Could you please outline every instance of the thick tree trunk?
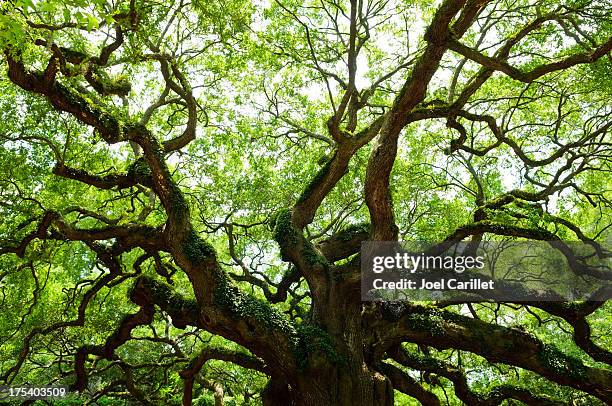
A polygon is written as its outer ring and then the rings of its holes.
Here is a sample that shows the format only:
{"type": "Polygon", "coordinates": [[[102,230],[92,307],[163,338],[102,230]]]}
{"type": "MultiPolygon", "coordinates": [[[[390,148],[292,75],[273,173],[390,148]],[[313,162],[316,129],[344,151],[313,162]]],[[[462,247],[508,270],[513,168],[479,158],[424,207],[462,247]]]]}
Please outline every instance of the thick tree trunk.
{"type": "Polygon", "coordinates": [[[336,310],[318,313],[316,305],[313,312],[315,320],[324,332],[315,332],[305,337],[308,346],[313,348],[308,355],[307,365],[290,377],[279,377],[270,381],[263,398],[264,406],[282,406],[286,405],[305,406],[393,406],[393,388],[389,379],[370,365],[378,360],[367,344],[369,335],[362,327],[360,298],[358,290],[354,289],[348,295],[345,290],[337,289],[326,296],[325,308],[336,310]],[[334,294],[342,290],[345,294],[334,294]]]}
{"type": "Polygon", "coordinates": [[[288,384],[283,380],[271,379],[263,393],[262,398],[264,406],[393,406],[393,389],[388,379],[381,374],[366,369],[360,374],[354,374],[348,369],[336,369],[335,374],[330,377],[327,373],[317,374],[316,370],[294,377],[293,382],[288,384]]]}

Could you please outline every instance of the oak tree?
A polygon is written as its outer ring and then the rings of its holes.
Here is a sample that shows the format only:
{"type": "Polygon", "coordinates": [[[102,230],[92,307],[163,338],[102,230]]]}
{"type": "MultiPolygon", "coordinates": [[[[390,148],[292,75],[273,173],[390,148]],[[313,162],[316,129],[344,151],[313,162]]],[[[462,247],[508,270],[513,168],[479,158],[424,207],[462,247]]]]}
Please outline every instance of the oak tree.
{"type": "MultiPolygon", "coordinates": [[[[590,244],[601,258],[610,258],[605,243],[611,223],[612,5],[608,0],[419,0],[195,1],[109,0],[5,0],[0,6],[1,90],[0,107],[0,380],[2,384],[66,384],[74,394],[56,404],[207,404],[321,405],[466,404],[591,405],[612,403],[610,308],[606,301],[469,303],[363,302],[360,291],[360,243],[369,240],[479,241],[492,238],[549,241],[574,240],[590,244]]],[[[611,271],[575,266],[572,270],[609,284],[611,271]]]]}

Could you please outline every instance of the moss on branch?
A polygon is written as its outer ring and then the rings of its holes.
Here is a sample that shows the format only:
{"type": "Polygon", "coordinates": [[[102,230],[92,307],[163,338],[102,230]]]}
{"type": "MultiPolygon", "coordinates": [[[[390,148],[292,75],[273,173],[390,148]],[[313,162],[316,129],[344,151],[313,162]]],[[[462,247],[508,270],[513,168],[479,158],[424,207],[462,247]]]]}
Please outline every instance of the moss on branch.
{"type": "Polygon", "coordinates": [[[313,193],[318,185],[322,183],[325,178],[330,172],[332,163],[334,159],[335,153],[330,159],[326,161],[322,168],[319,170],[308,184],[298,199],[298,204],[306,201],[313,193]]]}
{"type": "Polygon", "coordinates": [[[370,230],[370,223],[357,223],[359,224],[350,225],[338,232],[334,237],[340,241],[347,242],[352,240],[356,236],[362,234],[368,234],[370,230]]]}
{"type": "Polygon", "coordinates": [[[147,302],[151,302],[159,307],[170,315],[174,325],[178,328],[185,328],[189,323],[196,320],[199,310],[199,306],[195,300],[187,299],[178,293],[168,284],[143,275],[137,279],[130,292],[130,298],[136,303],[142,306],[147,302]]]}
{"type": "Polygon", "coordinates": [[[335,364],[343,364],[347,359],[339,353],[333,343],[328,333],[317,326],[304,323],[297,326],[298,338],[298,345],[295,352],[299,367],[306,368],[312,356],[321,355],[327,360],[335,364]]]}
{"type": "Polygon", "coordinates": [[[196,232],[195,230],[191,230],[186,237],[183,248],[186,257],[193,263],[199,263],[216,260],[216,253],[214,247],[210,244],[202,239],[196,232]]]}
{"type": "Polygon", "coordinates": [[[272,219],[270,225],[273,230],[273,235],[275,240],[280,246],[282,259],[285,261],[289,261],[288,251],[294,247],[299,242],[299,235],[292,223],[292,209],[286,208],[278,211],[272,219]]]}
{"type": "Polygon", "coordinates": [[[148,187],[153,187],[153,180],[151,171],[144,157],[140,157],[130,164],[127,169],[127,175],[137,181],[141,184],[148,187]]]}
{"type": "Polygon", "coordinates": [[[234,318],[253,319],[260,325],[270,331],[276,330],[290,337],[296,337],[297,333],[292,323],[278,310],[273,307],[268,303],[257,299],[240,291],[228,278],[225,274],[219,274],[214,293],[214,303],[227,311],[229,311],[234,318]]]}
{"type": "Polygon", "coordinates": [[[98,106],[92,101],[70,88],[57,82],[56,89],[59,94],[70,106],[61,108],[74,114],[79,118],[87,122],[94,120],[91,124],[95,126],[97,130],[101,132],[106,139],[112,142],[116,142],[122,140],[122,123],[116,117],[116,115],[104,110],[98,106]],[[71,109],[77,111],[70,111],[71,109]]]}
{"type": "Polygon", "coordinates": [[[547,344],[543,344],[540,353],[538,354],[538,358],[546,368],[560,375],[565,375],[578,380],[584,380],[587,376],[587,370],[583,363],[579,359],[565,354],[558,349],[553,345],[547,344]]]}

